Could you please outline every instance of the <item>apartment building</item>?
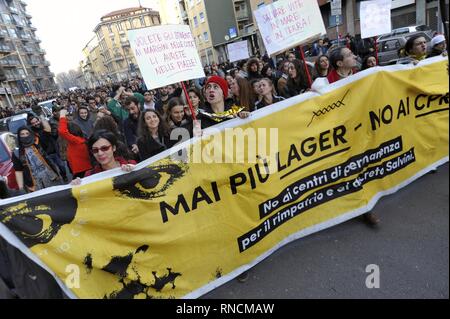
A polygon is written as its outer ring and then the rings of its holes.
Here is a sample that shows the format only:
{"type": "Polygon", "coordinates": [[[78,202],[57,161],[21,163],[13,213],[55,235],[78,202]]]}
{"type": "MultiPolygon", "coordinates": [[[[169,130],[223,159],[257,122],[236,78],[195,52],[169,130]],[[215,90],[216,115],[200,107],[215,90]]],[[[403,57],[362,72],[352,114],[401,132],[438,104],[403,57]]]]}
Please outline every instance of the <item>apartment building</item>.
{"type": "Polygon", "coordinates": [[[95,38],[90,40],[83,50],[84,58],[80,65],[87,84],[92,87],[106,83],[121,81],[137,75],[141,75],[137,62],[131,49],[127,34],[127,30],[149,27],[161,24],[160,13],[149,8],[141,7],[134,7],[111,12],[100,18],[101,22],[94,28],[95,38]]]}
{"type": "Polygon", "coordinates": [[[22,100],[25,96],[40,92],[58,90],[54,78],[54,74],[49,70],[50,63],[45,59],[46,51],[41,48],[41,41],[36,35],[37,29],[33,26],[31,21],[32,17],[26,10],[27,5],[25,1],[11,0],[0,0],[0,65],[7,80],[0,87],[0,98],[10,104],[22,100]]]}

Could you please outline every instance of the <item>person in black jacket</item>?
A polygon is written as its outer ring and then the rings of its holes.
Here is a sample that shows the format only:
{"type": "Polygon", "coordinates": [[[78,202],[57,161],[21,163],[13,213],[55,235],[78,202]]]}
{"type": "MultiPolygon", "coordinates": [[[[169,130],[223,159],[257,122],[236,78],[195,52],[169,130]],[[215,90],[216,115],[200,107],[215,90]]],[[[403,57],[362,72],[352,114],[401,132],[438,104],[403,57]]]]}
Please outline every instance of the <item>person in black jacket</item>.
{"type": "Polygon", "coordinates": [[[167,128],[165,123],[159,114],[159,113],[153,110],[145,110],[141,115],[139,120],[138,131],[138,138],[137,143],[141,160],[145,160],[154,156],[165,150],[171,146],[167,128]]]}
{"type": "Polygon", "coordinates": [[[129,118],[125,119],[123,124],[125,137],[126,139],[126,143],[128,147],[135,155],[139,155],[139,150],[137,144],[137,133],[139,118],[141,113],[139,105],[139,101],[134,97],[128,97],[125,101],[125,106],[129,113],[129,118]]]}
{"type": "Polygon", "coordinates": [[[293,60],[289,65],[289,78],[287,82],[287,93],[288,97],[293,97],[303,93],[310,89],[310,87],[305,70],[304,65],[301,61],[297,60],[293,60]]]}

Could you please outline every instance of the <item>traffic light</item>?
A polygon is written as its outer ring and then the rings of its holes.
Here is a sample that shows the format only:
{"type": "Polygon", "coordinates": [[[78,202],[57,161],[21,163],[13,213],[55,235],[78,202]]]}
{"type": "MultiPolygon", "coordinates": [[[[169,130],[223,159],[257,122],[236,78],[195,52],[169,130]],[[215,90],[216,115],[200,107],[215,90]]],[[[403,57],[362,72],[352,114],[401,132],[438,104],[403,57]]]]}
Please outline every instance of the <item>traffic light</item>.
{"type": "Polygon", "coordinates": [[[7,79],[6,75],[2,66],[0,66],[0,82],[5,82],[7,79]]]}

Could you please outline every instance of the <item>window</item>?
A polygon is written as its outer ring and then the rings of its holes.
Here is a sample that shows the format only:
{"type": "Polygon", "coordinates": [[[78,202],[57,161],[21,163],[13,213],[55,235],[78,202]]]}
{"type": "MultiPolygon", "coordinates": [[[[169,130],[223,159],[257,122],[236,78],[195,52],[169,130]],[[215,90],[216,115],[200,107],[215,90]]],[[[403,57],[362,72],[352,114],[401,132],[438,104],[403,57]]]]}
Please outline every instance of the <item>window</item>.
{"type": "Polygon", "coordinates": [[[203,23],[205,22],[205,17],[203,12],[201,12],[199,16],[200,16],[200,22],[203,23]]]}
{"type": "Polygon", "coordinates": [[[202,42],[202,37],[200,34],[198,37],[198,43],[201,44],[202,42]]]}
{"type": "Polygon", "coordinates": [[[2,14],[2,15],[4,23],[7,24],[11,23],[12,20],[10,15],[5,13],[2,14]]]}
{"type": "Polygon", "coordinates": [[[122,31],[122,27],[121,22],[118,22],[116,26],[118,31],[118,32],[122,31]]]}
{"type": "Polygon", "coordinates": [[[10,29],[12,28],[8,29],[9,34],[11,38],[18,38],[17,34],[15,29],[10,29]]]}
{"type": "Polygon", "coordinates": [[[194,19],[194,26],[197,27],[198,27],[198,21],[197,16],[194,16],[193,21],[194,19]]]}
{"type": "Polygon", "coordinates": [[[384,42],[384,44],[382,46],[383,52],[391,51],[396,50],[397,50],[401,47],[400,43],[396,38],[395,40],[391,40],[384,42]]]}
{"type": "Polygon", "coordinates": [[[113,33],[112,29],[111,24],[109,24],[107,25],[109,33],[113,33]]]}
{"type": "Polygon", "coordinates": [[[207,32],[204,32],[203,35],[204,41],[207,42],[209,41],[209,36],[207,32]]]}
{"type": "Polygon", "coordinates": [[[144,27],[146,26],[145,20],[143,16],[141,16],[140,19],[141,26],[144,27]]]}

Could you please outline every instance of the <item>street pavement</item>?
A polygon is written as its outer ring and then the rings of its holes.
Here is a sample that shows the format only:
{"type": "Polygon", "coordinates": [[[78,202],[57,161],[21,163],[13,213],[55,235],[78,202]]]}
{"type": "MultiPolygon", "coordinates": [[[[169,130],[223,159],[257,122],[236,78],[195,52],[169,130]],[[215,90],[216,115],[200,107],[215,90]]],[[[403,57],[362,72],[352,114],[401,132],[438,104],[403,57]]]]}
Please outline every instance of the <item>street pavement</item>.
{"type": "Polygon", "coordinates": [[[404,299],[417,298],[449,298],[449,165],[440,166],[436,174],[428,174],[394,194],[381,199],[373,210],[381,219],[380,225],[374,229],[366,225],[360,217],[293,242],[282,248],[250,270],[250,278],[243,284],[235,279],[203,296],[204,299],[257,299],[340,298],[358,298],[365,299],[398,298],[404,299]],[[366,278],[371,274],[366,272],[366,267],[372,264],[378,265],[380,272],[380,288],[368,289],[366,285],[366,278]]]}

